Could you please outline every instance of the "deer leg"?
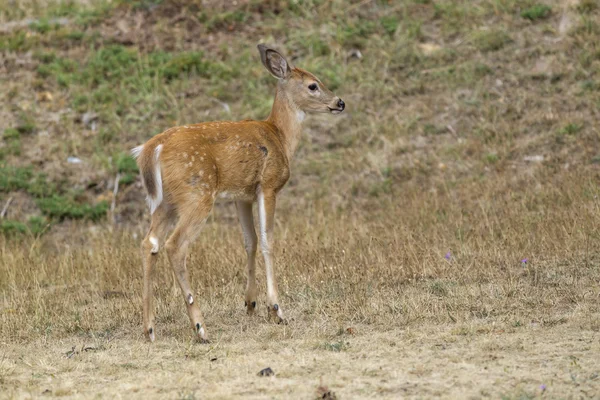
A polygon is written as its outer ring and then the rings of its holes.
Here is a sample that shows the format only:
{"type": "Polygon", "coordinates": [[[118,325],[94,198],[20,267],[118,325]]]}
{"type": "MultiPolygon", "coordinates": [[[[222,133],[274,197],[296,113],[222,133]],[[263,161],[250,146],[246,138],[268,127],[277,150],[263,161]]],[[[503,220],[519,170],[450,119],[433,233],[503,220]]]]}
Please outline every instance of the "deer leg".
{"type": "Polygon", "coordinates": [[[280,323],[283,322],[283,313],[278,301],[277,285],[274,272],[273,247],[273,237],[274,217],[276,200],[274,191],[263,191],[263,188],[259,186],[258,191],[258,203],[261,249],[264,259],[266,269],[267,291],[267,304],[269,317],[280,323]]]}
{"type": "Polygon", "coordinates": [[[169,213],[165,206],[159,206],[152,215],[150,230],[142,242],[141,251],[143,266],[143,326],[144,332],[150,341],[155,341],[153,297],[153,281],[152,283],[153,270],[156,263],[160,244],[164,239],[169,223],[169,213]]]}
{"type": "Polygon", "coordinates": [[[202,314],[197,300],[193,294],[189,282],[189,275],[186,266],[187,253],[189,246],[199,234],[212,207],[212,202],[210,205],[206,204],[190,208],[194,211],[181,214],[179,221],[172,234],[167,241],[166,246],[168,256],[176,278],[179,284],[186,306],[190,321],[195,332],[199,337],[202,342],[208,342],[208,337],[204,325],[202,314]]]}
{"type": "Polygon", "coordinates": [[[248,315],[253,315],[256,308],[257,290],[256,285],[255,266],[255,262],[257,247],[257,238],[254,225],[252,210],[252,203],[240,201],[236,201],[236,205],[238,216],[242,229],[244,240],[245,248],[247,255],[247,283],[245,297],[245,307],[246,305],[248,315]]]}

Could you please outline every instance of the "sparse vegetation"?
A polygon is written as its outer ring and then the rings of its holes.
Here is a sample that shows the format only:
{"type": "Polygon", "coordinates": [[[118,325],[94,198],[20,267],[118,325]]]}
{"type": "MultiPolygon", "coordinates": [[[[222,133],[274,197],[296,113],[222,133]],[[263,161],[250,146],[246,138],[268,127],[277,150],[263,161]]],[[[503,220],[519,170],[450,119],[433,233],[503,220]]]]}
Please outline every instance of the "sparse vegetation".
{"type": "Polygon", "coordinates": [[[502,49],[506,44],[510,42],[510,36],[503,30],[486,30],[478,32],[474,35],[474,43],[477,48],[482,51],[487,52],[492,51],[496,51],[502,49]]]}
{"type": "Polygon", "coordinates": [[[182,0],[0,1],[0,48],[5,76],[0,81],[0,210],[7,208],[0,222],[0,393],[10,398],[53,396],[84,397],[305,397],[324,382],[341,398],[466,397],[587,397],[600,391],[597,365],[600,299],[599,172],[597,113],[600,72],[600,11],[597,1],[442,0],[378,1],[307,0],[222,2],[182,0]],[[195,344],[180,299],[171,295],[172,274],[162,250],[156,270],[157,344],[145,345],[141,331],[141,281],[139,243],[148,225],[147,210],[136,164],[127,151],[168,127],[210,120],[264,118],[269,113],[276,83],[259,62],[255,46],[260,40],[274,43],[288,54],[295,65],[312,71],[348,104],[345,114],[307,117],[304,135],[292,166],[292,178],[278,201],[276,268],[287,325],[275,326],[264,320],[264,265],[258,261],[259,317],[246,317],[243,306],[245,252],[233,204],[217,207],[187,260],[191,281],[213,338],[210,345],[195,344]],[[277,375],[260,379],[255,374],[270,365],[277,375]],[[552,363],[539,363],[551,353],[552,363]]]}
{"type": "Polygon", "coordinates": [[[526,9],[521,12],[521,16],[532,21],[541,20],[539,19],[544,19],[550,16],[552,10],[550,6],[543,4],[536,4],[526,9]]]}
{"type": "Polygon", "coordinates": [[[53,196],[39,199],[37,203],[43,213],[48,216],[59,220],[70,219],[87,219],[93,221],[97,221],[104,217],[108,209],[108,202],[102,201],[95,205],[83,204],[78,202],[72,198],[56,195],[53,196]]]}

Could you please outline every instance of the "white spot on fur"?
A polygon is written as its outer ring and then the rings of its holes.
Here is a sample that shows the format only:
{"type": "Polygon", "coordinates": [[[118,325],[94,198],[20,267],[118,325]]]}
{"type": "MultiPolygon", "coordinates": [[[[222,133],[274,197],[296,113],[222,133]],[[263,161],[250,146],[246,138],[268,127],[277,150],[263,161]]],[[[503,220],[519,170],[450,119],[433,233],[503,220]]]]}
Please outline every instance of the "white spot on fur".
{"type": "Polygon", "coordinates": [[[303,122],[306,116],[306,113],[304,111],[300,110],[299,109],[296,113],[296,116],[297,122],[303,122]]]}
{"type": "Polygon", "coordinates": [[[189,305],[192,305],[194,301],[192,294],[189,294],[187,300],[189,305]]]}
{"type": "Polygon", "coordinates": [[[156,197],[153,198],[149,196],[147,197],[147,201],[149,205],[151,214],[153,214],[162,201],[163,197],[161,169],[159,160],[160,154],[163,148],[162,143],[155,148],[154,153],[154,161],[155,175],[154,173],[156,192],[156,197]]]}
{"type": "Polygon", "coordinates": [[[151,250],[151,253],[154,254],[158,253],[159,249],[159,243],[157,238],[153,236],[150,236],[149,240],[150,242],[153,246],[151,250]]]}

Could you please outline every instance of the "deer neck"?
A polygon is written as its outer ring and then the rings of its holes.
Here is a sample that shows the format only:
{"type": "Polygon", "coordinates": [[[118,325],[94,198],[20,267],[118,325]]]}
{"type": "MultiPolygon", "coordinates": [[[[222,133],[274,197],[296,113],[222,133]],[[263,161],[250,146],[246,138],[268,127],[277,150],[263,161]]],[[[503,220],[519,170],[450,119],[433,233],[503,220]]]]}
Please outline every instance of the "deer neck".
{"type": "Polygon", "coordinates": [[[284,88],[285,83],[280,82],[277,87],[275,98],[272,109],[267,121],[275,125],[282,136],[287,157],[290,162],[300,141],[302,131],[302,123],[305,117],[304,111],[300,110],[289,97],[284,88]]]}

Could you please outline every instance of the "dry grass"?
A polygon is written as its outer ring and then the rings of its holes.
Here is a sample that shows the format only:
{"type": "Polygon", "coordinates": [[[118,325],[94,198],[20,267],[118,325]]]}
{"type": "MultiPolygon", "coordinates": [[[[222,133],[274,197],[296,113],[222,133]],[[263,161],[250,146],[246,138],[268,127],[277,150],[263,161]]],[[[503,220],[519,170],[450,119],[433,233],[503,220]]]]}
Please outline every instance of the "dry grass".
{"type": "MultiPolygon", "coordinates": [[[[340,398],[536,398],[586,398],[600,394],[599,361],[600,306],[598,116],[600,69],[600,11],[594,1],[515,1],[511,0],[367,2],[274,1],[202,2],[178,0],[100,1],[76,2],[26,1],[0,4],[0,70],[8,79],[0,80],[0,173],[0,208],[12,197],[6,220],[0,221],[0,374],[0,398],[33,398],[45,395],[73,397],[228,398],[314,398],[330,391],[340,398]],[[208,346],[195,343],[182,300],[171,293],[172,276],[162,254],[157,276],[157,343],[147,345],[141,333],[141,267],[138,246],[147,224],[140,183],[134,180],[121,183],[114,213],[93,223],[85,206],[113,200],[114,176],[132,174],[121,154],[167,126],[191,122],[265,116],[274,87],[253,51],[259,40],[277,43],[298,65],[314,71],[346,101],[349,110],[338,118],[311,117],[293,167],[292,178],[278,203],[276,263],[282,305],[290,324],[277,326],[266,321],[264,292],[259,299],[259,316],[247,318],[243,305],[245,256],[233,206],[219,205],[193,250],[188,265],[212,341],[208,346]],[[5,25],[26,18],[41,18],[37,25],[5,25]],[[275,370],[275,377],[256,376],[266,366],[275,370]],[[47,26],[54,17],[69,19],[65,25],[47,26]],[[94,124],[81,121],[85,112],[95,114],[94,124]],[[80,165],[67,164],[69,155],[83,159],[80,165]],[[53,198],[52,213],[40,205],[53,198]],[[89,221],[73,220],[80,213],[89,221]]],[[[259,285],[265,286],[262,260],[258,267],[259,285]]]]}
{"type": "MultiPolygon", "coordinates": [[[[462,199],[453,192],[430,193],[426,198],[410,191],[378,209],[339,214],[318,203],[309,210],[298,208],[290,199],[278,221],[278,276],[289,325],[275,325],[265,321],[264,298],[259,298],[260,317],[248,318],[243,307],[244,259],[239,228],[228,222],[235,216],[230,208],[221,208],[192,253],[189,264],[194,289],[200,296],[213,343],[205,346],[195,343],[181,298],[172,296],[170,272],[165,262],[158,268],[157,345],[146,345],[140,330],[141,280],[137,241],[125,234],[101,230],[85,239],[86,245],[54,253],[38,242],[27,248],[7,242],[2,245],[2,305],[0,332],[5,350],[0,379],[10,396],[37,395],[48,389],[55,395],[89,396],[93,393],[166,397],[247,395],[251,397],[310,396],[321,378],[342,398],[418,396],[539,395],[542,383],[551,396],[597,392],[599,311],[598,222],[597,198],[569,189],[594,187],[577,176],[568,175],[564,192],[558,192],[550,185],[521,192],[521,201],[509,203],[488,184],[472,185],[478,201],[462,199]],[[534,199],[550,197],[563,207],[531,210],[534,199]],[[277,372],[276,378],[257,378],[257,372],[268,365],[277,372]],[[70,358],[64,357],[73,345],[79,352],[70,358]],[[118,378],[119,386],[104,385],[118,378]],[[85,378],[92,370],[97,379],[85,378]],[[443,257],[450,250],[450,261],[443,257]]],[[[265,286],[261,268],[258,280],[265,286]]]]}

